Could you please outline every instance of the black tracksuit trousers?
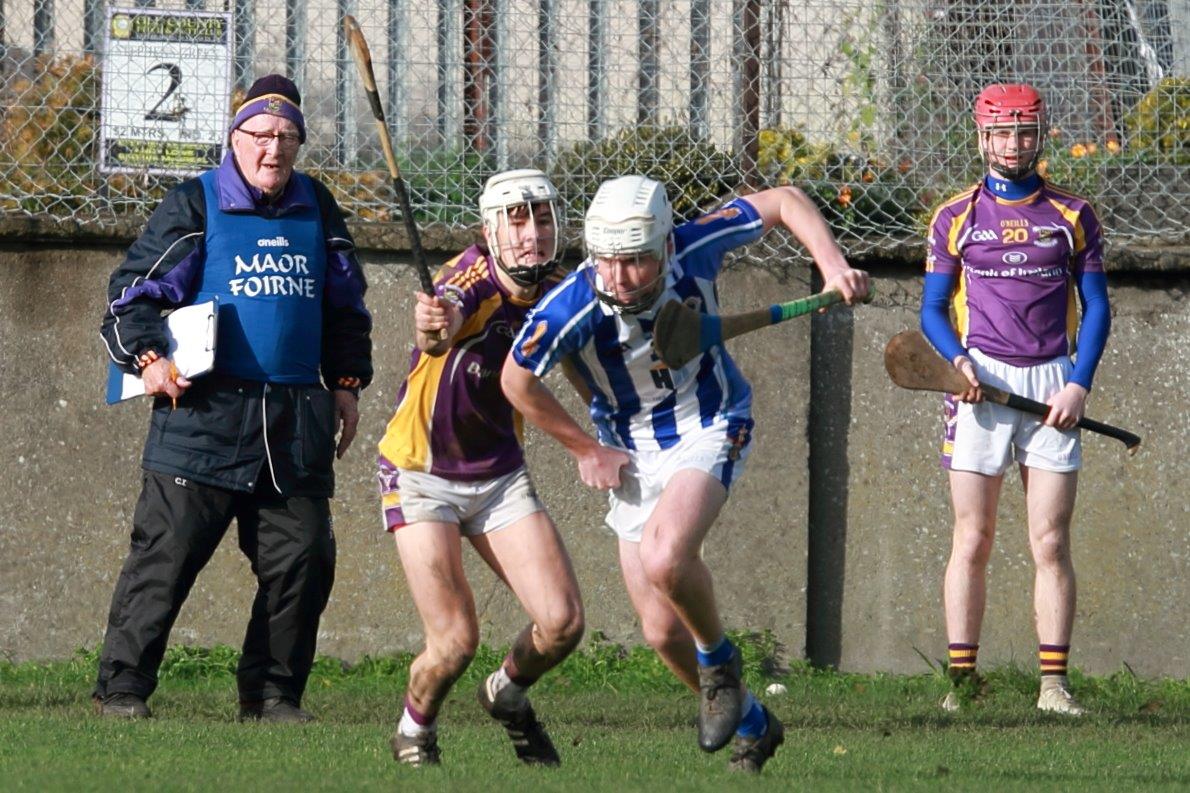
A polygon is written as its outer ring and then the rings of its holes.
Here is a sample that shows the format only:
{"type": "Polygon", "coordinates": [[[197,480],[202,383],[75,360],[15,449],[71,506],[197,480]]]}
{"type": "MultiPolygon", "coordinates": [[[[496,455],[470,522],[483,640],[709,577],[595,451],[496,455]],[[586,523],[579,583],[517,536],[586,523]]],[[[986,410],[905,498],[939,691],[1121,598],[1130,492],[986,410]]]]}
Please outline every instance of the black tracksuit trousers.
{"type": "Polygon", "coordinates": [[[314,657],[318,624],[333,585],[335,550],[327,497],[281,497],[265,482],[252,494],[198,484],[181,477],[146,471],[134,518],[130,550],[114,591],[94,696],[125,692],[147,698],[157,688],[157,674],[173,624],[198,574],[211,557],[233,518],[237,521],[240,546],[259,582],[237,672],[240,701],[255,701],[278,696],[300,703],[314,657]]]}

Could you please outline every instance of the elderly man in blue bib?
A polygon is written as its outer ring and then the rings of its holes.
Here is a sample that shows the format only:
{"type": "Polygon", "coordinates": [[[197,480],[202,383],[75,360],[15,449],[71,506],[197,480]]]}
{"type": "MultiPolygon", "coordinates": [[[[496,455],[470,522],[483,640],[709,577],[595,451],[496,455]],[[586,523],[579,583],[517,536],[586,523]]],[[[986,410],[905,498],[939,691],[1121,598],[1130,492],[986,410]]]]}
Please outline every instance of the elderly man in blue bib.
{"type": "Polygon", "coordinates": [[[341,212],[325,186],[293,168],[306,133],[298,90],[288,78],[272,74],[254,82],[230,126],[230,151],[221,165],[170,190],[110,280],[101,334],[112,360],[127,372],[139,374],[154,402],[143,458],[143,486],[134,514],[130,548],[113,595],[94,697],[99,715],[138,718],[151,716],[146,700],[153,693],[169,633],[192,584],[235,518],[240,546],[259,582],[237,672],[241,719],[305,723],[314,718],[299,706],[314,656],[318,624],[332,587],[336,552],[329,505],[334,486],[333,463],[346,452],[356,432],[358,391],[371,381],[371,318],[363,302],[366,284],[341,212]],[[192,381],[178,375],[168,359],[163,311],[213,299],[218,301],[218,334],[214,370],[192,381]]]}

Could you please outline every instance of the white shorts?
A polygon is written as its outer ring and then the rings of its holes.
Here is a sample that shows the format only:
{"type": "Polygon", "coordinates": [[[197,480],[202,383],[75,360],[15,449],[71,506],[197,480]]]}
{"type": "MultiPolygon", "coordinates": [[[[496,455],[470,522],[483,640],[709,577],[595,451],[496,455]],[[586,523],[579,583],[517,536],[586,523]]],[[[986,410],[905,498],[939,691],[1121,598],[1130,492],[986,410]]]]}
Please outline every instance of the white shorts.
{"type": "MultiPolygon", "coordinates": [[[[1042,417],[988,401],[976,404],[963,403],[948,394],[944,399],[945,424],[941,465],[949,470],[970,471],[992,476],[1003,475],[1014,461],[1028,467],[1057,472],[1077,471],[1081,466],[1081,443],[1078,429],[1060,430],[1045,425],[1042,417]]],[[[1043,403],[1059,391],[1068,380],[1073,368],[1070,358],[1065,356],[1044,363],[1023,367],[1012,366],[989,357],[972,348],[969,352],[980,381],[1043,403]]]]}
{"type": "Polygon", "coordinates": [[[488,480],[470,481],[449,480],[432,474],[382,465],[377,475],[382,503],[382,516],[386,530],[392,532],[405,525],[428,521],[457,524],[463,536],[476,536],[497,531],[531,514],[544,510],[525,467],[521,467],[505,475],[488,480]]]}
{"type": "Polygon", "coordinates": [[[729,429],[724,426],[711,427],[692,435],[684,436],[675,447],[658,451],[624,450],[631,460],[621,471],[621,486],[609,492],[609,509],[605,522],[620,539],[639,543],[646,523],[670,479],[680,470],[691,469],[703,471],[718,480],[728,489],[742,475],[751,446],[752,420],[729,429]]]}

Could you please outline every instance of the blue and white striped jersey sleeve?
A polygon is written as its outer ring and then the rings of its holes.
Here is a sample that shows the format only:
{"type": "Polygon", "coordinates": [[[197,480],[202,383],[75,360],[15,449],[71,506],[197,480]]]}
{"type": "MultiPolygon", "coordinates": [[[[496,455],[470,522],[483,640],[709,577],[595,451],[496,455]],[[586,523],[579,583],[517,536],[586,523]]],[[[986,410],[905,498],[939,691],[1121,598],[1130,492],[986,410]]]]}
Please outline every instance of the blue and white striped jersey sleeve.
{"type": "Polygon", "coordinates": [[[597,298],[580,267],[546,294],[527,317],[513,344],[511,353],[516,363],[539,377],[543,377],[564,357],[578,351],[590,340],[594,323],[601,316],[597,298]]]}
{"type": "Polygon", "coordinates": [[[713,279],[717,276],[722,265],[723,257],[728,251],[754,242],[761,238],[764,232],[763,221],[755,207],[744,199],[738,198],[709,213],[680,225],[674,231],[677,254],[684,272],[696,278],[713,279]]]}

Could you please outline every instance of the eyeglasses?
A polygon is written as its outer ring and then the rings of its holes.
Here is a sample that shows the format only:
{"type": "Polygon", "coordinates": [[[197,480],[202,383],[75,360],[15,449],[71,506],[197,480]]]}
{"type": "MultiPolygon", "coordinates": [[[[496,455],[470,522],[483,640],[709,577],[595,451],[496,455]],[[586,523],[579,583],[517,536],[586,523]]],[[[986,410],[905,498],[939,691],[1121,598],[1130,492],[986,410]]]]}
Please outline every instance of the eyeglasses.
{"type": "Polygon", "coordinates": [[[242,129],[235,130],[251,137],[255,145],[260,148],[267,148],[274,140],[278,141],[280,147],[284,149],[293,149],[299,146],[301,142],[300,134],[286,132],[276,133],[265,131],[250,131],[242,129]]]}

